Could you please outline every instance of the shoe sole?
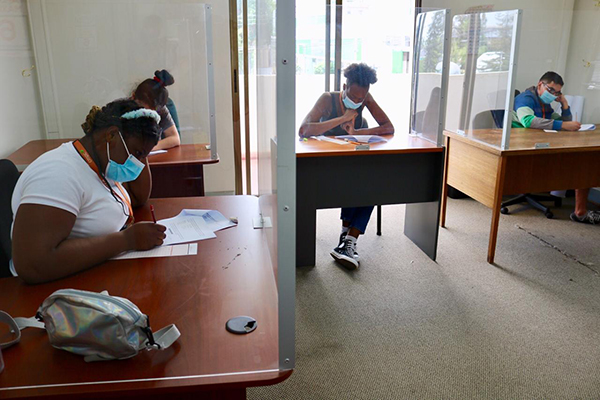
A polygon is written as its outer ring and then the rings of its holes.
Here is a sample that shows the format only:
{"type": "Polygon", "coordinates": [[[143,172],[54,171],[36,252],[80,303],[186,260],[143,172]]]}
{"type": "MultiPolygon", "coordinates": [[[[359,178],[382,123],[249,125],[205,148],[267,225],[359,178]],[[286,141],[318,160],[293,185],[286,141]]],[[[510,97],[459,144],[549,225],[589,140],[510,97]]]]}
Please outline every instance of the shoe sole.
{"type": "Polygon", "coordinates": [[[340,254],[334,251],[331,251],[330,254],[334,259],[347,269],[350,270],[355,270],[359,268],[359,264],[355,259],[351,259],[348,257],[340,254]]]}

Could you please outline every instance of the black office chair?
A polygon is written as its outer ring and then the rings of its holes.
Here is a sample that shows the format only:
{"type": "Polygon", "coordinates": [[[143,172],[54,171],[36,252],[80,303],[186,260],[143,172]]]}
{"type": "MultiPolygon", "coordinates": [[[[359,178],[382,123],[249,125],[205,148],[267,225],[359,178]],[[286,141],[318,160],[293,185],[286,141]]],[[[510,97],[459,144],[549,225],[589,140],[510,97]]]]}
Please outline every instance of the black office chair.
{"type": "MultiPolygon", "coordinates": [[[[510,214],[509,206],[522,203],[527,203],[536,209],[542,212],[546,217],[550,219],[554,216],[550,209],[542,204],[540,203],[543,201],[550,201],[554,202],[555,207],[560,207],[562,204],[562,199],[559,197],[544,195],[538,195],[530,193],[525,193],[501,203],[501,214],[510,214]]],[[[500,109],[498,110],[490,110],[492,117],[497,128],[502,129],[505,111],[506,110],[500,109]]],[[[520,93],[516,90],[515,97],[520,93]]]]}
{"type": "Polygon", "coordinates": [[[11,238],[10,234],[13,216],[11,206],[12,195],[17,181],[19,177],[19,173],[15,165],[10,160],[0,160],[0,278],[8,277],[12,276],[9,267],[9,262],[11,258],[11,238]]]}

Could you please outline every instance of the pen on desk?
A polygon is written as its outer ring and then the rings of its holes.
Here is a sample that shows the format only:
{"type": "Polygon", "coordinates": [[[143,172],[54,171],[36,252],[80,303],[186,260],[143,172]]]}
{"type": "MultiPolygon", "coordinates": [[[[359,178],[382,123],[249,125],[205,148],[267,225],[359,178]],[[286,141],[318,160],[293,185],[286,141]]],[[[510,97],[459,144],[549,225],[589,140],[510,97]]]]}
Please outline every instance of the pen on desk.
{"type": "Polygon", "coordinates": [[[150,205],[150,209],[152,217],[154,223],[157,223],[154,211],[154,209],[153,205],[150,205]]]}
{"type": "Polygon", "coordinates": [[[361,143],[349,140],[350,139],[343,139],[347,142],[355,145],[360,145],[361,143]]]}

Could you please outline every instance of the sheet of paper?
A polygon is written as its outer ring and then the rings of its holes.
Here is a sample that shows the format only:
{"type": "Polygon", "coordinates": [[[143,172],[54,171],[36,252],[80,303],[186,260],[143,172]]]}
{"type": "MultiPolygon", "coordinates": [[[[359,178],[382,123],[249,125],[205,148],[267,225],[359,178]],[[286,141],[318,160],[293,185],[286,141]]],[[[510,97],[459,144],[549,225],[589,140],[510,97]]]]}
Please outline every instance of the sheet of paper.
{"type": "Polygon", "coordinates": [[[545,132],[553,133],[557,133],[559,131],[555,130],[544,129],[545,132]]]}
{"type": "Polygon", "coordinates": [[[376,135],[344,135],[340,136],[336,136],[337,139],[353,141],[361,143],[370,143],[387,142],[387,139],[384,138],[376,135]]]}
{"type": "Polygon", "coordinates": [[[349,144],[348,142],[330,137],[322,135],[318,136],[312,136],[309,138],[315,139],[321,141],[325,141],[342,145],[346,145],[349,144]]]}
{"type": "Polygon", "coordinates": [[[582,124],[579,130],[580,131],[596,130],[596,126],[593,124],[582,124]]]}
{"type": "Polygon", "coordinates": [[[157,222],[166,227],[166,237],[163,243],[163,245],[191,242],[208,239],[216,237],[215,233],[208,227],[201,216],[191,215],[187,215],[182,211],[178,216],[171,218],[158,221],[157,222]]]}
{"type": "Polygon", "coordinates": [[[112,258],[112,260],[131,259],[145,258],[166,257],[180,256],[193,255],[197,255],[197,243],[193,243],[189,244],[184,244],[168,246],[162,246],[146,251],[133,251],[124,253],[112,258]]]}
{"type": "Polygon", "coordinates": [[[207,227],[214,232],[227,228],[237,225],[229,219],[222,215],[219,211],[213,210],[188,209],[184,209],[179,215],[198,216],[202,217],[207,227]]]}
{"type": "Polygon", "coordinates": [[[167,153],[167,150],[154,150],[156,151],[152,151],[147,155],[150,156],[158,154],[167,153]]]}

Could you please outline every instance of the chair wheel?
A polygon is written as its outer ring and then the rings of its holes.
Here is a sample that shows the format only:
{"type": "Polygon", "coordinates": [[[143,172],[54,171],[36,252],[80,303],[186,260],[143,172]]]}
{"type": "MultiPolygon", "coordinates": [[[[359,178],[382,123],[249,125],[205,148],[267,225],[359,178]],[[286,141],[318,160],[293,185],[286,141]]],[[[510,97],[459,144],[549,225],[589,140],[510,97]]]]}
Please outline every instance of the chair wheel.
{"type": "Polygon", "coordinates": [[[547,211],[545,214],[546,218],[551,219],[552,219],[554,215],[553,214],[551,211],[547,211]]]}
{"type": "Polygon", "coordinates": [[[509,214],[509,211],[507,207],[501,207],[500,213],[501,212],[503,214],[509,214]]]}

